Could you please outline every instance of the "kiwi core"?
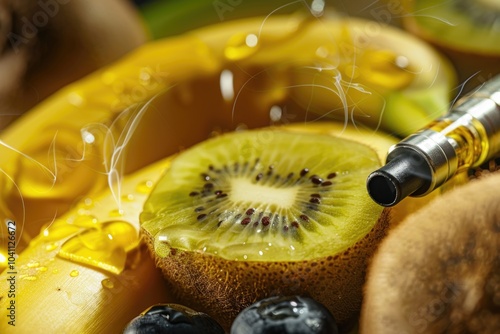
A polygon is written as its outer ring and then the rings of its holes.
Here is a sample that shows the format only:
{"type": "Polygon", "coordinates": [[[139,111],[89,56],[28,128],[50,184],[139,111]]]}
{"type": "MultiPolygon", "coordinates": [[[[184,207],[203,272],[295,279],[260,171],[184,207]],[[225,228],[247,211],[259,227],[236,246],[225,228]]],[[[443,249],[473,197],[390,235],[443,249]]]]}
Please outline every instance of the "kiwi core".
{"type": "Polygon", "coordinates": [[[230,199],[236,203],[240,203],[252,202],[257,199],[261,202],[267,203],[271,207],[284,209],[288,209],[292,207],[296,201],[296,199],[299,187],[297,186],[282,188],[274,188],[270,189],[269,187],[258,184],[254,184],[249,180],[245,178],[237,178],[231,180],[231,192],[230,199]]]}

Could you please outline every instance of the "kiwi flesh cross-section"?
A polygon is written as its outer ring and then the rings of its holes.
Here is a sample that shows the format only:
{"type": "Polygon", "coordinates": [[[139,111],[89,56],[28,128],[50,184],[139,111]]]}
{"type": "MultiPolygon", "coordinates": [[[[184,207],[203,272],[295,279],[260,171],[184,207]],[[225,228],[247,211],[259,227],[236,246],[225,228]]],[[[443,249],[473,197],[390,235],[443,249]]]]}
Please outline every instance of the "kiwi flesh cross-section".
{"type": "Polygon", "coordinates": [[[444,194],[419,211],[411,215],[395,229],[391,231],[381,244],[369,268],[361,319],[362,333],[409,333],[500,333],[500,197],[498,193],[500,186],[500,171],[482,173],[470,182],[444,194]]]}
{"type": "Polygon", "coordinates": [[[368,196],[365,184],[367,175],[381,164],[377,153],[366,145],[350,140],[321,134],[303,133],[273,129],[262,129],[226,134],[210,139],[181,153],[162,177],[146,202],[141,217],[142,229],[151,250],[171,287],[183,303],[211,315],[227,329],[240,310],[260,299],[274,295],[304,295],[313,298],[327,306],[341,326],[346,326],[360,311],[364,275],[368,260],[387,229],[390,211],[377,206],[368,196]]]}

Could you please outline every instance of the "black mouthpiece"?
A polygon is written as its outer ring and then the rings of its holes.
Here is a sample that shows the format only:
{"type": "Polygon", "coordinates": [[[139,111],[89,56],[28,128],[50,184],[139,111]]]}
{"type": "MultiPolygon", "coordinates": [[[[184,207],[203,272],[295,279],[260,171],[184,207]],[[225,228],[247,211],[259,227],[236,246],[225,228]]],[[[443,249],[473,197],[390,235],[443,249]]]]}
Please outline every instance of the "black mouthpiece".
{"type": "Polygon", "coordinates": [[[422,157],[416,152],[412,150],[404,150],[404,154],[399,154],[395,156],[384,166],[378,170],[370,174],[367,180],[367,185],[368,193],[375,202],[386,207],[394,206],[406,197],[420,191],[419,190],[426,187],[430,182],[432,175],[428,164],[424,163],[422,157]]]}

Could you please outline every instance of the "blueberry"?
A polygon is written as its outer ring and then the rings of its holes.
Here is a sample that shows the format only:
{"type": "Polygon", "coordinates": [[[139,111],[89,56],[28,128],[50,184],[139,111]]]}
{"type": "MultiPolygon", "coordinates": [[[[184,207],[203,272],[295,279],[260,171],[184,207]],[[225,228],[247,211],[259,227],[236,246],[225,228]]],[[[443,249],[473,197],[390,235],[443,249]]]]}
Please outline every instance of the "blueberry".
{"type": "Polygon", "coordinates": [[[338,334],[338,329],[335,320],[331,313],[321,304],[312,299],[298,296],[290,296],[286,297],[273,297],[262,300],[250,306],[242,311],[236,318],[231,328],[231,334],[319,334],[338,334]]]}
{"type": "Polygon", "coordinates": [[[159,304],[151,307],[132,320],[125,328],[123,334],[158,334],[162,333],[177,334],[199,334],[203,333],[210,334],[224,334],[223,328],[213,319],[206,314],[198,312],[184,306],[176,304],[159,304]]]}

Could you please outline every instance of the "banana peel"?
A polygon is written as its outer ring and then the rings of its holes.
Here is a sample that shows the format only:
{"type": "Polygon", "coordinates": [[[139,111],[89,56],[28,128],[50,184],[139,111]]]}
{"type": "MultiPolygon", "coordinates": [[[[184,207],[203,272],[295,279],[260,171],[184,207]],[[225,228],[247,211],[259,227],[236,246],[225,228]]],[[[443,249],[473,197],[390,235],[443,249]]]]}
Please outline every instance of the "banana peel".
{"type": "MultiPolygon", "coordinates": [[[[0,277],[0,306],[2,317],[0,324],[1,333],[113,333],[121,332],[127,323],[145,309],[153,304],[172,300],[161,276],[140,240],[138,215],[146,198],[154,183],[164,169],[168,167],[170,159],[165,159],[125,178],[123,182],[123,194],[119,199],[110,189],[100,195],[86,197],[65,215],[42,227],[40,234],[14,259],[13,251],[7,255],[12,257],[0,277]]],[[[20,223],[15,232],[16,238],[23,232],[20,223]]]]}

